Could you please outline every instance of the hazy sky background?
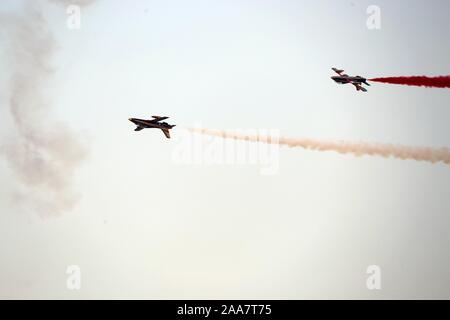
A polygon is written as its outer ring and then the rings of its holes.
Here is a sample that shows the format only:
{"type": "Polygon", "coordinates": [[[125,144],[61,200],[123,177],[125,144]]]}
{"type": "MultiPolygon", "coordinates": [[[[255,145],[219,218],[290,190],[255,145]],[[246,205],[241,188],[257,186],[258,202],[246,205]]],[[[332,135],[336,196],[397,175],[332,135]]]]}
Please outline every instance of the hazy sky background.
{"type": "MultiPolygon", "coordinates": [[[[284,148],[280,148],[278,174],[262,176],[258,165],[200,165],[175,163],[173,153],[187,134],[181,127],[199,123],[208,128],[233,129],[276,129],[286,136],[405,144],[416,146],[450,147],[450,90],[372,83],[367,93],[356,92],[351,85],[339,86],[330,79],[332,66],[345,69],[349,74],[370,77],[413,75],[450,75],[450,1],[437,1],[241,1],[140,1],[98,0],[82,9],[81,30],[68,30],[66,8],[43,1],[0,1],[0,12],[23,18],[29,5],[42,11],[57,45],[51,60],[54,71],[43,91],[53,109],[50,115],[71,128],[90,151],[75,173],[71,188],[80,196],[75,208],[54,216],[17,202],[17,191],[24,188],[4,157],[0,162],[0,298],[194,298],[276,299],[333,298],[450,298],[450,166],[446,165],[284,148]],[[135,133],[128,117],[148,117],[154,114],[170,116],[176,127],[171,141],[153,129],[135,133]],[[366,287],[366,267],[379,264],[382,272],[382,290],[369,291],[366,287]],[[78,292],[66,289],[66,267],[79,264],[82,274],[82,288],[78,292]],[[366,8],[373,4],[381,8],[381,30],[368,30],[366,8]]],[[[16,131],[8,108],[10,72],[0,73],[0,133],[3,141],[16,131]]],[[[7,47],[13,42],[14,33],[3,30],[0,34],[0,69],[11,70],[7,47]]]]}

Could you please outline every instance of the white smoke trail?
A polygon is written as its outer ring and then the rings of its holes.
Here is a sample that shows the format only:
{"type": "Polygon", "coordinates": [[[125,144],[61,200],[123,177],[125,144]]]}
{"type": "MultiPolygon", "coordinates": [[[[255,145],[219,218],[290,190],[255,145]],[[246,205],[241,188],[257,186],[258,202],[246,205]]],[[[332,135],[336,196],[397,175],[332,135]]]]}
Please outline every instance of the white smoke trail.
{"type": "Polygon", "coordinates": [[[450,149],[446,148],[417,147],[389,144],[339,141],[327,141],[304,138],[292,138],[280,137],[276,141],[272,141],[270,137],[262,136],[253,136],[234,133],[222,130],[217,130],[202,128],[186,128],[191,132],[230,139],[276,144],[292,147],[297,147],[320,151],[332,151],[344,154],[350,153],[357,156],[366,155],[372,156],[391,157],[404,160],[409,159],[419,161],[425,161],[433,163],[442,162],[446,164],[450,164],[450,149]]]}

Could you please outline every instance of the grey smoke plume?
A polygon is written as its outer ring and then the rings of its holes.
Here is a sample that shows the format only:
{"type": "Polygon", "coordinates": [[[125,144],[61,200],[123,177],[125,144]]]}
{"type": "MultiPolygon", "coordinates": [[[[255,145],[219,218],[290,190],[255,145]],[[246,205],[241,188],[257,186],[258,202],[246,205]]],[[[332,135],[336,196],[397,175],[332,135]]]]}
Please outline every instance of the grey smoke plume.
{"type": "Polygon", "coordinates": [[[36,211],[41,215],[55,215],[70,209],[75,205],[78,197],[71,187],[73,174],[87,154],[87,148],[70,129],[52,119],[51,91],[47,85],[52,76],[53,72],[50,62],[55,49],[55,42],[42,15],[42,9],[39,2],[25,1],[24,10],[21,14],[0,14],[0,36],[6,40],[2,44],[8,59],[7,100],[6,106],[9,110],[16,131],[5,141],[1,141],[0,152],[5,158],[17,177],[18,196],[14,199],[36,211]]]}
{"type": "Polygon", "coordinates": [[[231,139],[255,142],[272,143],[276,143],[290,147],[297,147],[320,151],[333,151],[344,154],[349,153],[359,156],[363,155],[387,157],[393,157],[399,159],[408,159],[420,161],[425,161],[433,163],[442,162],[446,164],[450,164],[450,149],[444,148],[415,147],[389,144],[357,142],[335,141],[326,141],[303,138],[289,138],[281,137],[276,141],[272,141],[270,137],[260,136],[252,136],[239,134],[221,130],[216,130],[201,128],[187,128],[191,132],[231,139]]]}

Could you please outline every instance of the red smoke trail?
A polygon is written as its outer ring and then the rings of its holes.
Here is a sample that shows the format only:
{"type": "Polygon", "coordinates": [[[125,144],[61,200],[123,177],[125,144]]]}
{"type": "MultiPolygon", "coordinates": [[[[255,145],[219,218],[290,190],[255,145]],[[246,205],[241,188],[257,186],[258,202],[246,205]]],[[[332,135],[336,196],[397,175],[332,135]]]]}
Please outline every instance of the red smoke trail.
{"type": "Polygon", "coordinates": [[[438,76],[434,77],[420,76],[402,76],[400,77],[383,77],[368,79],[370,81],[387,83],[394,84],[406,85],[415,86],[420,86],[442,88],[450,88],[450,76],[438,76]]]}

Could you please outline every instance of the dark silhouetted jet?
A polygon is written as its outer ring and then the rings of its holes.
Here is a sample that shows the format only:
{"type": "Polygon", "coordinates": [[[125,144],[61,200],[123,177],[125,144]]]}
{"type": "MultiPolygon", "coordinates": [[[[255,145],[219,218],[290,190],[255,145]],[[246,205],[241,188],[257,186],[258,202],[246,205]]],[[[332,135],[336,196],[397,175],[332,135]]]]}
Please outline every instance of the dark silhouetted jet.
{"type": "Polygon", "coordinates": [[[331,79],[340,84],[345,84],[350,83],[354,85],[356,87],[357,91],[361,90],[361,91],[365,92],[368,90],[361,85],[363,83],[369,86],[370,86],[366,79],[360,76],[347,76],[349,75],[343,73],[344,71],[345,70],[340,70],[336,68],[332,68],[332,70],[336,72],[340,76],[332,76],[331,79]]]}
{"type": "Polygon", "coordinates": [[[130,118],[129,121],[130,121],[136,125],[135,131],[139,131],[145,128],[154,128],[161,129],[167,138],[171,138],[170,137],[169,129],[171,129],[176,126],[175,125],[171,125],[165,122],[160,121],[170,118],[168,117],[152,116],[153,119],[148,120],[135,118],[130,118]]]}

